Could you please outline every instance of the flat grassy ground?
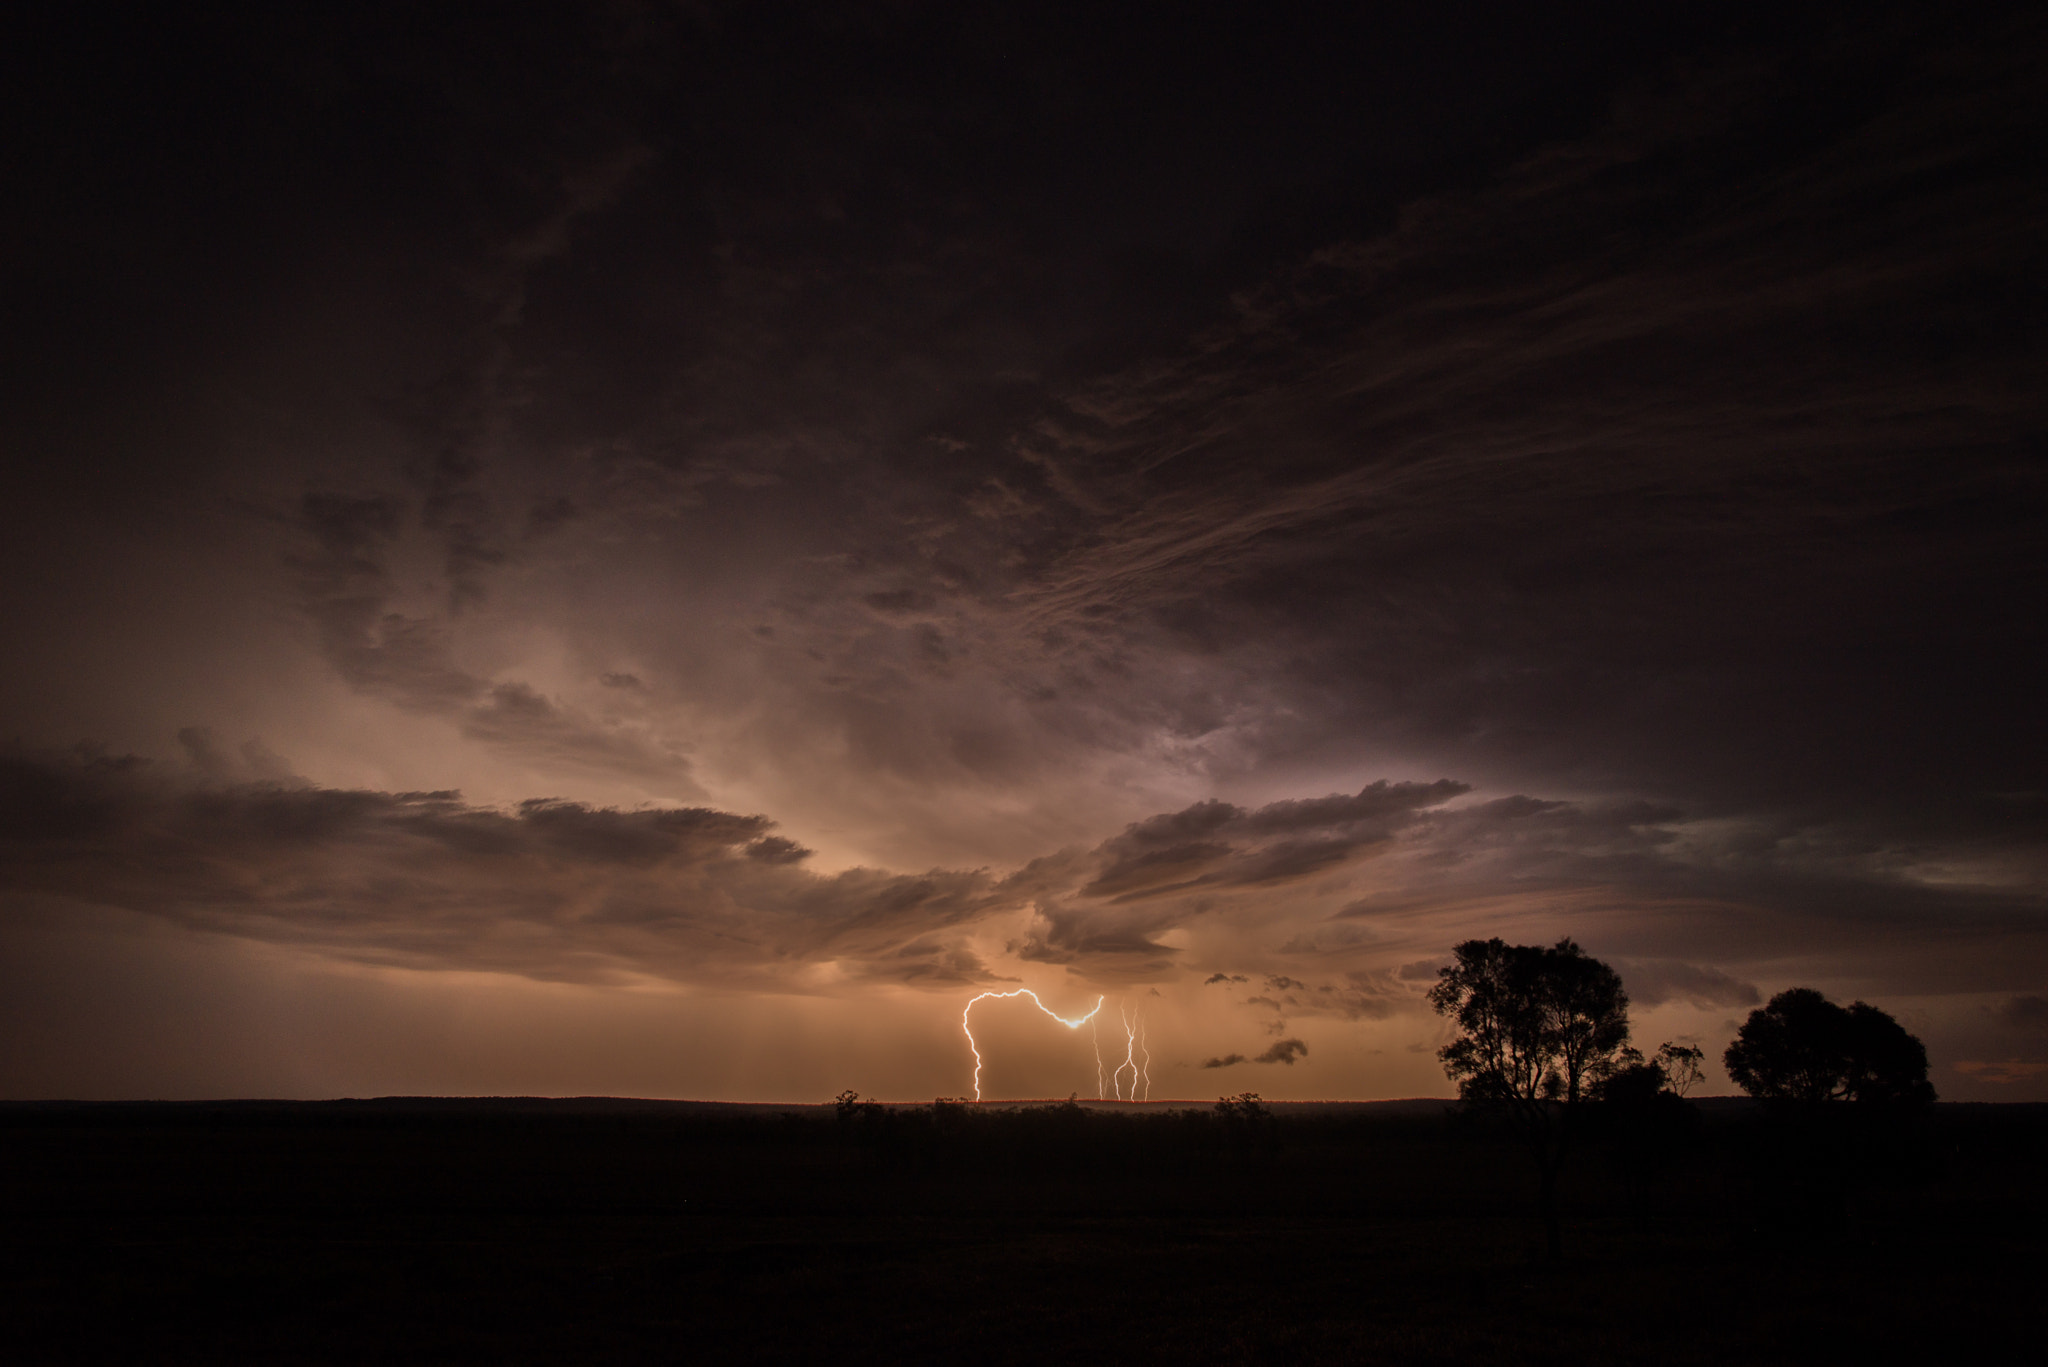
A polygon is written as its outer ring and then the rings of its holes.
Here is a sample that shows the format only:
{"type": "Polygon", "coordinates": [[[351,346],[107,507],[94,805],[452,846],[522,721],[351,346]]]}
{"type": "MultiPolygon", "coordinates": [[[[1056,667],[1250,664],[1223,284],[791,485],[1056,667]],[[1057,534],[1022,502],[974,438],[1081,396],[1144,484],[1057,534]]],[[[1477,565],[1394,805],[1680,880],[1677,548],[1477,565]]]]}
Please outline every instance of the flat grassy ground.
{"type": "Polygon", "coordinates": [[[788,1112],[647,1103],[478,1102],[0,1106],[0,1352],[7,1362],[571,1362],[771,1360],[1588,1363],[1763,1363],[2003,1356],[1999,1344],[2031,1337],[2048,1210],[2048,1107],[1940,1107],[1899,1143],[1803,1150],[1797,1163],[1756,1114],[1727,1106],[1625,1162],[1617,1140],[1589,1135],[1566,1189],[1566,1259],[1538,1258],[1527,1160],[1499,1134],[1428,1107],[1281,1108],[1271,1125],[1231,1126],[1206,1113],[912,1108],[837,1119],[830,1107],[788,1112]]]}

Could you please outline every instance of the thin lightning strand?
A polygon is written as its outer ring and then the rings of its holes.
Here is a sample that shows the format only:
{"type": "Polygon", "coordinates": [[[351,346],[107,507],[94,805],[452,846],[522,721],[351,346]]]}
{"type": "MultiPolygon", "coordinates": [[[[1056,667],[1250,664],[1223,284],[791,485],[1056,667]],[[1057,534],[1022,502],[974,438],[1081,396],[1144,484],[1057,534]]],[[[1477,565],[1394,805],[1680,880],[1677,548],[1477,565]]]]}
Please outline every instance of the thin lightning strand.
{"type": "Polygon", "coordinates": [[[1031,989],[1018,989],[1008,992],[985,992],[972,999],[963,1010],[963,1032],[966,1036],[975,1060],[974,1077],[974,1092],[976,1101],[982,1100],[979,1080],[983,1062],[971,1031],[970,1014],[973,1006],[982,1000],[990,998],[1007,999],[1021,996],[1030,997],[1040,1010],[1069,1029],[1075,1029],[1092,1020],[1103,1004],[1104,998],[1099,997],[1095,1008],[1084,1015],[1071,1020],[1061,1017],[1044,1005],[1031,989]]]}
{"type": "Polygon", "coordinates": [[[1120,1001],[1119,1015],[1126,1034],[1126,1057],[1110,1077],[1116,1099],[1136,1101],[1141,1099],[1140,1092],[1141,1084],[1143,1090],[1142,1099],[1148,1102],[1150,1088],[1149,1067],[1150,1057],[1143,1006],[1128,1010],[1120,1001]],[[1127,1096],[1122,1078],[1127,1067],[1132,1075],[1127,1096]]]}
{"type": "Polygon", "coordinates": [[[1119,1016],[1125,1030],[1127,1050],[1124,1062],[1119,1065],[1112,1078],[1118,1100],[1138,1100],[1137,1094],[1140,1071],[1136,1058],[1139,1036],[1142,1023],[1142,1007],[1135,1018],[1120,1003],[1119,1016]],[[1131,1071],[1130,1095],[1126,1097],[1121,1079],[1126,1067],[1131,1071]]]}
{"type": "Polygon", "coordinates": [[[1116,1002],[1116,1017],[1124,1029],[1124,1060],[1110,1076],[1110,1086],[1116,1087],[1116,1101],[1124,1100],[1124,1068],[1130,1068],[1130,1012],[1124,1009],[1122,1002],[1116,1002]]]}
{"type": "Polygon", "coordinates": [[[1098,1082],[1097,1089],[1097,1096],[1098,1100],[1104,1099],[1105,1075],[1103,1069],[1103,1060],[1101,1054],[1098,1023],[1091,1022],[1091,1036],[1093,1041],[1098,1082]]]}

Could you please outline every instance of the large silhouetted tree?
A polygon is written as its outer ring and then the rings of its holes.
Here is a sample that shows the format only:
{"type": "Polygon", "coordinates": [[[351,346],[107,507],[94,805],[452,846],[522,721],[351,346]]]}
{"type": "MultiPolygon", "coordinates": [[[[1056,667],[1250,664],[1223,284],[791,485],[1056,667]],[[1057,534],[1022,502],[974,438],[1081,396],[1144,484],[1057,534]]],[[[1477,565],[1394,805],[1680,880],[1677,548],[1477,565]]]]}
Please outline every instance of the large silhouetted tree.
{"type": "Polygon", "coordinates": [[[1885,1012],[1859,1001],[1843,1009],[1812,988],[1794,988],[1778,994],[1766,1005],[1752,1012],[1723,1056],[1729,1077],[1751,1095],[1771,1102],[1816,1104],[1831,1101],[1851,1101],[1874,1105],[1921,1105],[1935,1100],[1924,1045],[1885,1012]]]}
{"type": "Polygon", "coordinates": [[[1455,1020],[1462,1035],[1440,1051],[1440,1060],[1465,1100],[1503,1115],[1536,1161],[1539,1179],[1539,1203],[1548,1249],[1554,1258],[1562,1249],[1556,1198],[1557,1177],[1571,1146],[1576,1109],[1624,1062],[1629,1036],[1626,995],[1617,974],[1567,938],[1550,947],[1514,946],[1497,939],[1462,942],[1429,995],[1434,1010],[1455,1020]]]}
{"type": "Polygon", "coordinates": [[[1911,1120],[1934,1099],[1924,1046],[1885,1012],[1861,1002],[1842,1008],[1809,987],[1784,991],[1750,1014],[1723,1056],[1730,1079],[1764,1104],[1765,1124],[1755,1132],[1752,1156],[1761,1215],[1788,1230],[1838,1228],[1848,1219],[1848,1195],[1857,1183],[1881,1172],[1901,1174],[1918,1170],[1930,1155],[1911,1120]]]}

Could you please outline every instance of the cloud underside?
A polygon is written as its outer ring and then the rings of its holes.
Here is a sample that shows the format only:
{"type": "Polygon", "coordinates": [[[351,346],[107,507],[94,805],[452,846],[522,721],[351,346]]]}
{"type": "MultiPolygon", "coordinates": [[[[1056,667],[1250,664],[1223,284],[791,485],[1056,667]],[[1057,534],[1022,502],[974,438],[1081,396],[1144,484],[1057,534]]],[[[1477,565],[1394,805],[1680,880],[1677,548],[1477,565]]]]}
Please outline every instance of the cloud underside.
{"type": "Polygon", "coordinates": [[[369,962],[407,967],[501,971],[550,980],[609,981],[639,975],[683,981],[802,989],[821,968],[838,980],[965,984],[990,980],[984,965],[959,941],[961,928],[1007,905],[983,873],[936,870],[912,876],[858,868],[825,877],[799,867],[808,851],[771,831],[769,820],[697,807],[622,811],[540,799],[504,812],[470,806],[455,791],[392,793],[253,784],[190,787],[133,762],[48,763],[17,759],[6,764],[1,816],[8,890],[57,895],[145,912],[191,927],[289,944],[369,962]]]}
{"type": "MultiPolygon", "coordinates": [[[[1865,966],[1942,991],[1956,963],[1997,944],[2015,988],[2039,979],[2047,908],[2026,890],[1932,885],[1898,877],[1843,852],[1830,869],[1812,832],[1798,860],[1759,852],[1754,836],[1705,844],[1669,810],[1636,803],[1600,807],[1523,797],[1471,802],[1462,783],[1375,783],[1356,793],[1249,809],[1212,801],[1138,822],[1097,847],[1045,856],[1004,877],[982,870],[811,872],[807,852],[761,816],[670,806],[624,811],[540,798],[503,811],[466,804],[456,792],[386,793],[273,782],[197,783],[139,760],[16,754],[0,765],[0,890],[134,909],[196,929],[276,942],[370,963],[596,982],[637,978],[821,992],[869,982],[945,988],[1001,980],[989,937],[1001,927],[1028,927],[1008,952],[1105,985],[1189,978],[1233,999],[1250,975],[1195,966],[1222,953],[1282,962],[1291,948],[1304,970],[1269,973],[1242,1005],[1269,1015],[1268,1033],[1279,1038],[1291,1018],[1378,1019],[1416,1008],[1433,961],[1370,966],[1356,956],[1382,935],[1398,946],[1436,948],[1489,923],[1522,922],[1538,937],[1591,930],[1615,957],[1638,1004],[1734,1010],[1761,999],[1739,964],[1812,957],[1857,936],[1882,942],[1865,966]],[[1274,860],[1303,841],[1345,847],[1344,859],[1274,860]],[[1302,935],[1364,925],[1372,935],[1303,950],[1302,935]]],[[[2012,1025],[2040,1017],[2039,996],[2017,995],[2000,1011],[2012,1025]]],[[[1288,1037],[1250,1061],[1292,1063],[1288,1037]]]]}
{"type": "MultiPolygon", "coordinates": [[[[862,776],[831,786],[874,829],[948,815],[1000,863],[1037,852],[1000,848],[998,810],[1069,805],[1109,756],[1142,768],[1166,738],[1191,772],[1333,751],[1401,754],[1534,791],[1648,793],[1696,808],[1851,811],[1899,830],[2002,819],[1983,794],[2019,789],[2043,739],[2019,668],[2048,615],[2024,565],[2044,507],[2038,349],[2025,343],[2040,203],[2018,42],[2001,39],[1973,61],[1897,81],[1889,102],[1815,113],[1809,81],[1861,79],[1847,48],[1808,66],[1765,56],[1667,73],[1561,141],[1525,148],[1462,183],[1320,222],[1314,241],[1173,312],[1177,325],[1067,364],[1068,336],[1118,332],[1121,315],[1019,322],[1013,294],[1087,263],[1028,251],[1011,231],[889,171],[887,146],[811,167],[818,205],[861,203],[881,185],[914,231],[879,239],[839,212],[800,216],[746,184],[708,195],[784,250],[708,241],[686,333],[621,328],[644,279],[668,284],[708,157],[646,158],[632,137],[562,182],[550,213],[503,229],[460,383],[421,419],[413,480],[376,493],[309,492],[291,508],[293,590],[335,677],[404,711],[444,718],[480,748],[694,802],[708,781],[684,743],[759,706],[744,762],[803,800],[824,750],[862,776]],[[616,589],[637,625],[546,620],[596,664],[580,697],[471,665],[461,646],[499,580],[559,571],[616,589]],[[543,283],[611,213],[623,215],[602,309],[543,283]],[[623,549],[659,527],[730,568],[708,587],[656,557],[655,590],[623,549]],[[595,406],[557,370],[566,360],[639,378],[639,402],[595,406]],[[718,695],[705,656],[745,661],[746,687],[718,695]],[[530,451],[504,434],[514,415],[553,441],[530,451]],[[690,601],[648,631],[644,599],[690,601]]],[[[1370,825],[1257,845],[1205,843],[1195,814],[1182,836],[1124,849],[1078,895],[1119,904],[1291,880],[1360,856],[1370,825]]],[[[761,133],[786,151],[881,115],[839,119],[822,103],[819,128],[779,123],[761,133]]]]}

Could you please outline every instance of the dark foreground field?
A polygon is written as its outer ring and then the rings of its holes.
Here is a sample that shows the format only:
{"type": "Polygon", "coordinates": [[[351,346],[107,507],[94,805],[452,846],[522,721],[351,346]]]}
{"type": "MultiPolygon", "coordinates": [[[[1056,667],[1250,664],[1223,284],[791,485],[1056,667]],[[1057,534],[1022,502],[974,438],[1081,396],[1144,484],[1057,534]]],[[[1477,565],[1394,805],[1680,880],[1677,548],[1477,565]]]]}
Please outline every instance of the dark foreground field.
{"type": "Polygon", "coordinates": [[[1525,1160],[1498,1135],[1428,1104],[1288,1110],[1263,1125],[1198,1113],[927,1108],[851,1114],[623,1102],[383,1102],[0,1106],[0,1357],[11,1362],[578,1362],[735,1360],[1664,1363],[1998,1360],[2004,1343],[2031,1338],[2048,1200],[2042,1107],[1940,1107],[1906,1134],[1790,1137],[1742,1106],[1707,1107],[1701,1124],[1647,1145],[1591,1136],[1567,1194],[1566,1259],[1540,1260],[1525,1160]]]}

